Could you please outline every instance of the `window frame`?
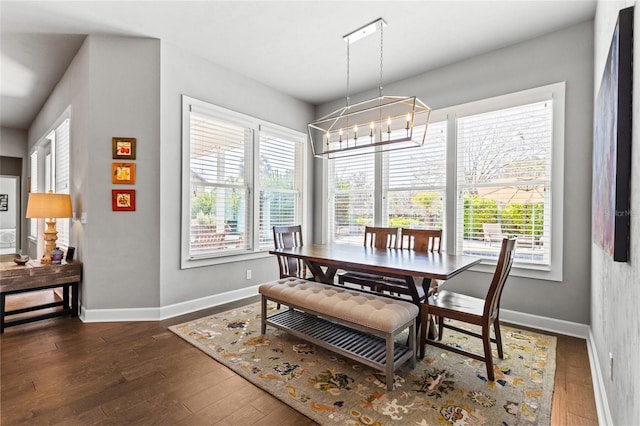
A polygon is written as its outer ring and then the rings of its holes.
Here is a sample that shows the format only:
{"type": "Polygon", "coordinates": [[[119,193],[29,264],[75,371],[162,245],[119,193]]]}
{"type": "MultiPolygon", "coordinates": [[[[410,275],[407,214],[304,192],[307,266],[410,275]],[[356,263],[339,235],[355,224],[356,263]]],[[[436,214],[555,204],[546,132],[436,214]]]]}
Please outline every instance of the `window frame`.
{"type": "MultiPolygon", "coordinates": [[[[563,242],[564,158],[565,100],[566,82],[559,82],[543,86],[431,111],[430,123],[445,122],[447,127],[445,208],[443,228],[445,243],[444,251],[451,253],[461,253],[461,245],[458,241],[458,228],[463,224],[458,222],[458,196],[460,189],[457,182],[457,119],[465,116],[479,114],[553,99],[551,158],[551,206],[550,232],[552,237],[550,243],[550,265],[538,265],[530,263],[515,262],[510,275],[553,281],[562,281],[563,242]]],[[[471,270],[490,273],[495,271],[496,260],[483,259],[482,263],[471,268],[471,270]]],[[[381,184],[376,183],[374,194],[376,205],[382,205],[384,196],[381,184]]],[[[375,209],[374,214],[374,224],[381,227],[384,221],[381,209],[375,209]]],[[[376,175],[382,174],[385,161],[378,156],[376,175]]],[[[329,187],[331,167],[326,166],[326,191],[331,192],[329,187]]],[[[329,219],[334,213],[324,206],[326,215],[329,219]]],[[[324,232],[331,242],[330,228],[324,232]]],[[[377,182],[385,178],[380,176],[377,182]]]]}
{"type": "Polygon", "coordinates": [[[186,269],[255,259],[270,256],[267,248],[260,248],[260,195],[261,191],[260,180],[260,137],[262,130],[267,134],[276,133],[300,144],[301,156],[300,170],[296,170],[296,181],[299,185],[299,201],[294,214],[297,222],[305,227],[306,207],[304,191],[307,178],[307,134],[272,123],[191,97],[182,94],[182,124],[181,223],[180,251],[181,255],[181,269],[186,269]],[[198,256],[190,256],[191,186],[191,111],[194,106],[199,114],[209,114],[211,117],[251,129],[250,147],[245,154],[245,163],[251,169],[245,171],[247,178],[246,186],[248,194],[246,200],[248,231],[249,242],[247,248],[229,253],[204,253],[198,256]]]}

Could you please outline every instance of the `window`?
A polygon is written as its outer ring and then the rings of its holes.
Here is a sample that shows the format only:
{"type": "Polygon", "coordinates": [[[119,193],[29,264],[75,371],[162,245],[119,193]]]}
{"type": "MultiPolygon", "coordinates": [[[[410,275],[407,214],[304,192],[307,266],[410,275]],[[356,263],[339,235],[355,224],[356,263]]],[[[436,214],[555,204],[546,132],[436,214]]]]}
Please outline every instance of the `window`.
{"type": "Polygon", "coordinates": [[[229,256],[246,256],[271,249],[273,245],[272,226],[300,224],[302,220],[303,161],[305,157],[306,135],[286,129],[185,96],[183,100],[183,163],[183,194],[189,194],[183,201],[182,261],[183,268],[229,261],[229,256]]]}
{"type": "Polygon", "coordinates": [[[340,243],[362,244],[364,227],[374,225],[374,162],[376,158],[374,153],[351,157],[337,158],[329,161],[329,211],[333,213],[329,217],[329,240],[340,243]]]}
{"type": "MultiPolygon", "coordinates": [[[[55,172],[53,179],[54,185],[53,189],[55,193],[64,194],[70,194],[70,158],[69,127],[69,119],[65,119],[56,129],[54,134],[52,151],[54,152],[54,164],[53,168],[55,172]]],[[[69,246],[69,239],[70,219],[66,218],[57,219],[56,228],[58,232],[57,245],[65,248],[69,246]]]]}
{"type": "MultiPolygon", "coordinates": [[[[28,190],[31,192],[38,192],[38,177],[39,179],[38,170],[38,153],[35,149],[30,156],[30,187],[28,190]]],[[[29,219],[30,225],[29,232],[29,236],[34,239],[37,239],[38,225],[38,219],[29,219]]]]}
{"type": "Polygon", "coordinates": [[[497,260],[502,236],[517,236],[516,261],[545,265],[550,265],[550,251],[544,240],[549,241],[551,218],[551,159],[553,100],[548,100],[480,114],[471,115],[457,119],[457,148],[458,170],[457,183],[459,191],[458,204],[458,241],[463,253],[497,260]]]}
{"type": "MultiPolygon", "coordinates": [[[[401,228],[443,229],[444,223],[446,188],[446,145],[447,141],[446,122],[439,122],[429,124],[426,140],[424,144],[417,148],[391,151],[386,155],[387,171],[383,178],[383,201],[383,222],[386,218],[386,226],[401,228]]],[[[424,130],[420,129],[417,133],[422,134],[424,130]]]]}
{"type": "MultiPolygon", "coordinates": [[[[44,138],[36,145],[36,149],[30,154],[31,192],[38,192],[41,188],[44,193],[50,191],[62,194],[70,194],[70,154],[69,131],[69,118],[65,118],[69,113],[65,113],[58,125],[44,138]]],[[[70,235],[70,220],[66,218],[60,218],[56,220],[57,239],[56,244],[61,247],[68,247],[70,235]]],[[[30,237],[37,238],[38,219],[30,219],[30,237]]]]}
{"type": "Polygon", "coordinates": [[[304,143],[300,143],[300,140],[291,139],[291,135],[279,131],[268,126],[260,126],[259,158],[260,214],[260,249],[267,250],[273,248],[273,226],[286,226],[299,224],[300,214],[302,208],[301,201],[302,175],[301,171],[304,158],[304,143]]]}
{"type": "MultiPolygon", "coordinates": [[[[367,155],[330,160],[328,167],[329,213],[330,223],[328,240],[340,243],[361,243],[362,225],[422,228],[442,228],[445,240],[442,249],[455,253],[483,257],[489,265],[496,262],[502,236],[516,235],[519,240],[513,274],[553,280],[562,280],[562,175],[564,136],[564,82],[434,111],[425,142],[421,147],[387,152],[377,156],[367,155]]],[[[476,269],[490,271],[494,266],[481,266],[476,269]]]]}

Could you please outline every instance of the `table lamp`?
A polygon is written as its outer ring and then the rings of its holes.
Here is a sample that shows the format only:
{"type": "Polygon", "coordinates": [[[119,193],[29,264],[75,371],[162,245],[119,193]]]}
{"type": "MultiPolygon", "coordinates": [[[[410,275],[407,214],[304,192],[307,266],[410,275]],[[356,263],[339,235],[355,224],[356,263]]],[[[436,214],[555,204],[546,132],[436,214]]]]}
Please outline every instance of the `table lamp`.
{"type": "Polygon", "coordinates": [[[69,194],[56,194],[51,191],[47,193],[30,193],[29,196],[26,214],[26,218],[45,218],[47,226],[44,232],[45,248],[45,254],[40,263],[51,263],[51,251],[56,248],[57,233],[56,226],[56,218],[71,218],[73,213],[72,210],[71,198],[69,194]]]}

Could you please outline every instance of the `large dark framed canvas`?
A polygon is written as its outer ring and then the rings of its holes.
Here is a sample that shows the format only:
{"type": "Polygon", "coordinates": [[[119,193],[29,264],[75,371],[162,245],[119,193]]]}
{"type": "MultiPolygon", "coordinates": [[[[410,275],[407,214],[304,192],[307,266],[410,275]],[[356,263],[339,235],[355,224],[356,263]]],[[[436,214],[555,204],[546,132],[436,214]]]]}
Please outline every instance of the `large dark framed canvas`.
{"type": "Polygon", "coordinates": [[[629,258],[630,224],[631,134],[632,118],[632,64],[633,42],[633,7],[620,10],[595,105],[593,172],[593,210],[592,233],[594,241],[613,257],[614,261],[626,262],[629,258]]]}

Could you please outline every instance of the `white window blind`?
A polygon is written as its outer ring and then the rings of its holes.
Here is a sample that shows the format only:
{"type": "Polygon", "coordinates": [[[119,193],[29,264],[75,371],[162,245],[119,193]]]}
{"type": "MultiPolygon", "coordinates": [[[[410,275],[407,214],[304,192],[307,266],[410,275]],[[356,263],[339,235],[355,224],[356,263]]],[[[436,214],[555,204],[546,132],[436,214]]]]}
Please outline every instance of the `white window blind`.
{"type": "Polygon", "coordinates": [[[458,194],[457,219],[458,223],[457,234],[459,252],[493,259],[497,258],[502,236],[517,236],[516,262],[550,265],[551,211],[551,170],[553,102],[549,100],[465,117],[457,119],[457,174],[458,194]]]}
{"type": "MultiPolygon", "coordinates": [[[[429,123],[426,141],[421,147],[391,151],[387,155],[388,160],[387,173],[383,174],[384,190],[386,201],[383,205],[383,216],[386,220],[386,226],[401,228],[432,229],[444,229],[444,213],[446,186],[446,172],[447,122],[429,123]]],[[[417,129],[413,133],[422,133],[423,129],[417,129]]]]}
{"type": "Polygon", "coordinates": [[[242,251],[251,245],[252,228],[248,216],[248,201],[251,190],[251,182],[252,164],[251,160],[253,132],[249,126],[202,113],[192,112],[190,116],[190,129],[191,133],[190,146],[191,199],[190,208],[191,213],[189,254],[193,257],[215,254],[228,254],[235,251],[242,251]]]}
{"type": "MultiPolygon", "coordinates": [[[[38,192],[38,153],[35,149],[30,156],[30,187],[28,190],[33,193],[38,192]]],[[[38,219],[30,219],[29,236],[33,238],[37,238],[38,226],[38,219]]]]}
{"type": "Polygon", "coordinates": [[[261,249],[272,249],[274,244],[272,230],[273,226],[284,226],[301,224],[300,214],[301,210],[302,172],[303,154],[305,140],[298,135],[286,133],[266,126],[261,126],[259,142],[259,178],[260,204],[259,245],[261,249]]]}
{"type": "MultiPolygon", "coordinates": [[[[55,163],[54,167],[55,171],[55,187],[54,192],[61,194],[70,194],[70,154],[69,131],[69,119],[65,119],[55,130],[54,145],[55,159],[55,163]]],[[[65,248],[69,246],[69,237],[70,219],[65,218],[63,219],[57,219],[56,227],[58,234],[57,245],[65,248]]]]}
{"type": "Polygon", "coordinates": [[[329,160],[329,239],[334,242],[341,243],[361,244],[365,226],[374,224],[374,198],[375,154],[371,153],[358,156],[340,158],[329,160]]]}

